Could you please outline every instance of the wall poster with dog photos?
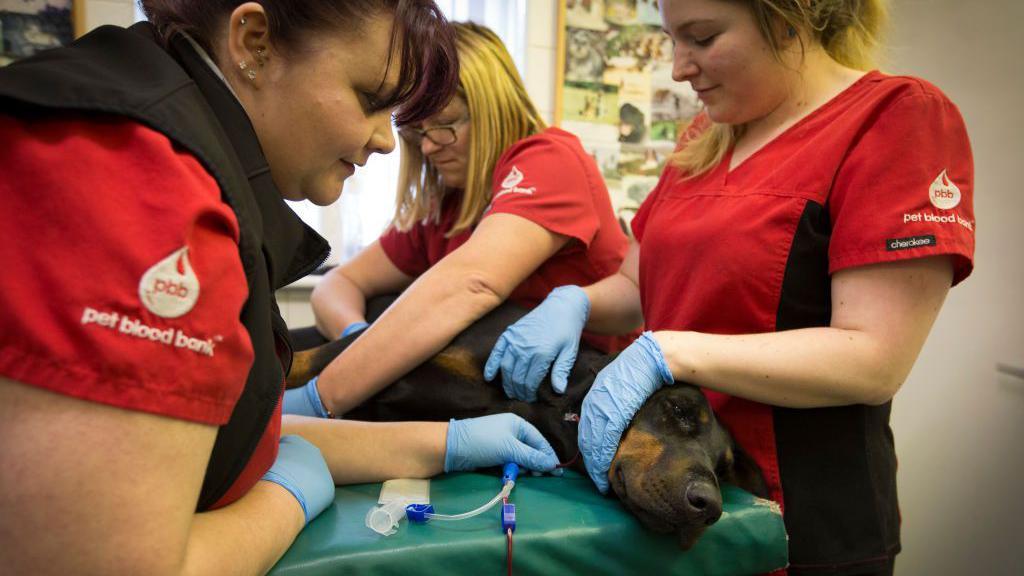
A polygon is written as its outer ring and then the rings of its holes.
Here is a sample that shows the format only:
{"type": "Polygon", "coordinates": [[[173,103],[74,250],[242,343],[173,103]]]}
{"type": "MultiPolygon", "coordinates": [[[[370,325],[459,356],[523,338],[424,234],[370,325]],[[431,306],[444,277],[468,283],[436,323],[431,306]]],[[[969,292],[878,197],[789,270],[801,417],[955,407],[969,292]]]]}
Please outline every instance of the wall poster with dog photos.
{"type": "Polygon", "coordinates": [[[584,147],[595,159],[607,184],[615,210],[627,222],[655,185],[668,156],[674,149],[679,123],[693,117],[701,108],[696,96],[687,84],[675,82],[671,79],[672,56],[671,39],[662,31],[657,0],[561,0],[559,8],[558,68],[556,79],[555,123],[578,136],[584,147]]]}
{"type": "Polygon", "coordinates": [[[83,19],[82,0],[0,0],[0,66],[5,65],[15,60],[30,56],[40,51],[68,44],[81,33],[83,19]]]}

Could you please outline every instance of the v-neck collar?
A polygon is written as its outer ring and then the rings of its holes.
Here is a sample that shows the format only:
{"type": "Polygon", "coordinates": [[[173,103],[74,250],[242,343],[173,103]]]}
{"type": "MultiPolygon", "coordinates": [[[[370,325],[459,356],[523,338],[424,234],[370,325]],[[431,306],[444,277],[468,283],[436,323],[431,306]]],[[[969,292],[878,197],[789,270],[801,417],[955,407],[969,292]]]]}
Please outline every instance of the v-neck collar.
{"type": "Polygon", "coordinates": [[[846,100],[853,94],[857,92],[861,86],[867,82],[878,78],[882,74],[877,70],[872,70],[862,75],[852,83],[820,106],[813,110],[757,149],[741,162],[734,167],[730,167],[735,147],[731,147],[726,153],[715,170],[717,179],[726,185],[739,172],[768,150],[787,138],[793,133],[825,112],[846,100]]]}

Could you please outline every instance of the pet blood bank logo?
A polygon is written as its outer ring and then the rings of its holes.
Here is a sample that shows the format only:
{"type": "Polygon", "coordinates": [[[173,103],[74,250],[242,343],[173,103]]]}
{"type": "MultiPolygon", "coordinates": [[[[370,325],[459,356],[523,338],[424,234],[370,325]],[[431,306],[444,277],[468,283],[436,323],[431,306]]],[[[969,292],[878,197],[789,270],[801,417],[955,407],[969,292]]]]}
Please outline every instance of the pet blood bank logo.
{"type": "Polygon", "coordinates": [[[139,283],[139,296],[144,306],[151,312],[163,318],[177,318],[190,311],[198,299],[200,288],[199,281],[190,264],[188,257],[188,247],[186,246],[177,250],[147,270],[139,283]]]}
{"type": "Polygon", "coordinates": [[[525,176],[523,172],[514,165],[501,183],[501,189],[493,196],[490,204],[485,208],[484,213],[489,212],[495,200],[503,196],[509,194],[516,194],[533,195],[536,189],[535,187],[520,187],[519,184],[523,182],[525,176]]]}
{"type": "Polygon", "coordinates": [[[501,188],[506,189],[510,189],[514,188],[523,180],[524,176],[522,172],[514,165],[501,184],[501,188]]]}
{"type": "Polygon", "coordinates": [[[932,204],[939,209],[948,210],[957,206],[961,199],[961,192],[954,182],[949,178],[945,169],[941,173],[932,183],[929,188],[929,194],[932,204]]]}

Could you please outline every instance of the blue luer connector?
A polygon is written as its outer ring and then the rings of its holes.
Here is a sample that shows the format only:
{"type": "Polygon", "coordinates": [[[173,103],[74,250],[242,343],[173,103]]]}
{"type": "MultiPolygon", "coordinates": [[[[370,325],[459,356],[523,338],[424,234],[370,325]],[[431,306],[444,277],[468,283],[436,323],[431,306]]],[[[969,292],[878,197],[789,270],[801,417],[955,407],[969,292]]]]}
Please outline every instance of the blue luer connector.
{"type": "Polygon", "coordinates": [[[420,523],[424,523],[429,519],[425,517],[425,514],[434,514],[434,507],[430,504],[411,504],[406,507],[406,515],[410,522],[420,523]]]}
{"type": "Polygon", "coordinates": [[[503,470],[502,487],[509,482],[515,482],[518,476],[519,471],[519,467],[516,463],[511,462],[504,464],[503,470]]]}
{"type": "Polygon", "coordinates": [[[502,517],[501,515],[502,532],[506,533],[510,530],[514,533],[516,525],[515,504],[509,503],[504,503],[502,507],[502,517]]]}

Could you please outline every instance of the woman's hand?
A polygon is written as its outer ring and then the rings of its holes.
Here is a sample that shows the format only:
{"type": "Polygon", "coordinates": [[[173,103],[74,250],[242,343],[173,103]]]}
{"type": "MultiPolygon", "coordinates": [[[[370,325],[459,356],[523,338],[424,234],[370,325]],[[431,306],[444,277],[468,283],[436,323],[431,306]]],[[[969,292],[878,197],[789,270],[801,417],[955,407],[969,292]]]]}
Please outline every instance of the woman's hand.
{"type": "Polygon", "coordinates": [[[320,451],[317,447],[298,435],[287,435],[280,438],[278,454],[274,464],[264,475],[261,480],[275,483],[286,489],[295,497],[302,509],[306,524],[326,509],[333,501],[335,491],[332,476],[320,451]]]}
{"type": "Polygon", "coordinates": [[[601,493],[606,493],[609,487],[607,475],[611,462],[617,450],[623,432],[644,402],[660,387],[674,382],[659,345],[650,332],[645,332],[598,374],[593,386],[584,399],[580,416],[578,444],[588,473],[601,493]]]}
{"type": "Polygon", "coordinates": [[[558,458],[548,442],[534,426],[517,415],[506,413],[460,420],[452,419],[449,423],[444,464],[444,472],[472,470],[476,468],[502,465],[508,462],[513,462],[527,469],[544,472],[553,471],[559,463],[558,458]]]}
{"type": "Polygon", "coordinates": [[[317,385],[318,377],[314,377],[304,386],[285,391],[282,403],[282,413],[323,418],[331,418],[330,414],[322,402],[317,385]]]}
{"type": "Polygon", "coordinates": [[[555,288],[540,305],[503,332],[486,362],[484,376],[490,382],[501,368],[503,389],[509,398],[532,402],[536,400],[538,387],[550,368],[553,389],[560,394],[565,392],[568,378],[577,356],[581,332],[587,321],[591,302],[581,287],[569,285],[555,288]]]}

